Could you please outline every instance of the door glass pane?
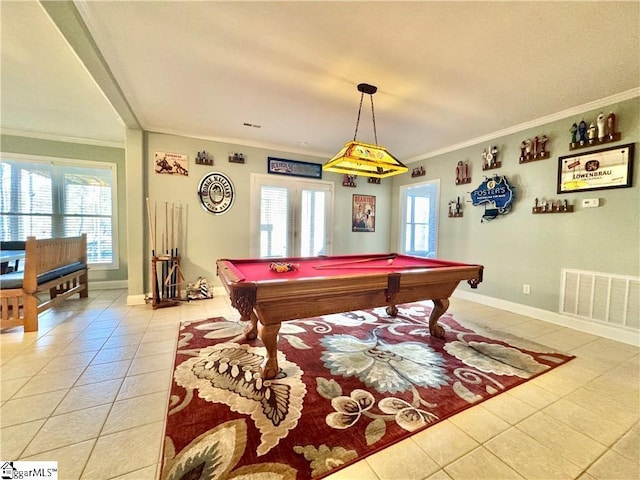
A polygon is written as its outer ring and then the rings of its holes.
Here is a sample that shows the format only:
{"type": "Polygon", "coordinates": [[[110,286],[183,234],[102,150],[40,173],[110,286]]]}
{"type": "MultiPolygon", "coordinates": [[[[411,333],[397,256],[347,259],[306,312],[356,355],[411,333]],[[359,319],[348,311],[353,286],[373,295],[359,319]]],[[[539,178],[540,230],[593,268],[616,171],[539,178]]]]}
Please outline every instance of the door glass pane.
{"type": "Polygon", "coordinates": [[[429,229],[428,225],[422,224],[415,224],[415,232],[414,251],[424,255],[423,251],[424,252],[428,252],[429,248],[429,243],[428,245],[429,237],[429,229]]]}
{"type": "Polygon", "coordinates": [[[290,224],[289,213],[289,195],[287,187],[267,186],[261,186],[260,205],[260,257],[283,257],[288,255],[289,251],[289,228],[290,224]]]}
{"type": "Polygon", "coordinates": [[[405,210],[402,214],[405,222],[400,243],[403,253],[428,257],[436,257],[438,211],[437,204],[439,186],[437,182],[429,182],[424,184],[407,187],[401,191],[405,210]]]}
{"type": "Polygon", "coordinates": [[[314,256],[326,254],[326,192],[322,191],[303,190],[301,197],[301,211],[300,256],[314,256]]]}
{"type": "Polygon", "coordinates": [[[429,198],[425,197],[415,197],[415,215],[414,222],[417,223],[424,224],[429,222],[429,198]]]}
{"type": "Polygon", "coordinates": [[[403,252],[408,253],[412,251],[412,248],[411,248],[413,236],[412,233],[413,229],[413,225],[408,223],[405,227],[405,233],[404,237],[405,239],[403,252]]]}

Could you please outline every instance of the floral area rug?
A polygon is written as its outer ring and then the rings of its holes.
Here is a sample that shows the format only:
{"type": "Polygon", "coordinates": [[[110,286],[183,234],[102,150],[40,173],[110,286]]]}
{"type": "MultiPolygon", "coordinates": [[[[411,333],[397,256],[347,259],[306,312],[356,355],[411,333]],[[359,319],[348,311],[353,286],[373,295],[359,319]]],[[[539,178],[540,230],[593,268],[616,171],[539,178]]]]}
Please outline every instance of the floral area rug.
{"type": "Polygon", "coordinates": [[[244,323],[217,318],[181,323],[166,429],[162,479],[221,479],[244,478],[295,479],[321,478],[480,402],[507,390],[572,359],[544,346],[475,324],[472,331],[446,314],[439,320],[446,330],[446,340],[430,337],[427,321],[431,303],[401,304],[397,318],[389,317],[382,308],[284,322],[279,334],[278,355],[280,374],[276,379],[263,381],[258,370],[266,353],[259,339],[248,343],[242,339],[244,323]]]}

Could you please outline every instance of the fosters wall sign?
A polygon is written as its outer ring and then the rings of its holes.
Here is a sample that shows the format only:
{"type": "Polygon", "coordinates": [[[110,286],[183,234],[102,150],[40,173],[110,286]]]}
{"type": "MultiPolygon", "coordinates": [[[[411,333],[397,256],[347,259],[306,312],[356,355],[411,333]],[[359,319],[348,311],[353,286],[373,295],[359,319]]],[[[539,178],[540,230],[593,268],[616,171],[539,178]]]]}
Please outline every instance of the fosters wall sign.
{"type": "Polygon", "coordinates": [[[495,219],[499,215],[508,214],[511,210],[512,203],[515,199],[514,189],[509,184],[505,176],[495,176],[485,179],[475,190],[470,193],[473,206],[485,205],[485,212],[482,219],[487,221],[495,219]]]}

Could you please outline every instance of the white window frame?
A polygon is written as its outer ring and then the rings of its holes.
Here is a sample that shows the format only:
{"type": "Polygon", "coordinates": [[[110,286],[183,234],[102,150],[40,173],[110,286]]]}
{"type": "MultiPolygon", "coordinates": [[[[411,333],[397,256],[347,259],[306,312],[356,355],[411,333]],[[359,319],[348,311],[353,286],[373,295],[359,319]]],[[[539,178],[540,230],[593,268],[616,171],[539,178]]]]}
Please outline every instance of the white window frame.
{"type": "Polygon", "coordinates": [[[398,203],[399,207],[398,240],[397,251],[401,252],[405,252],[405,239],[406,233],[405,229],[406,209],[406,204],[407,192],[409,189],[432,184],[436,185],[438,192],[435,198],[436,205],[435,206],[436,217],[434,220],[434,228],[436,229],[434,237],[434,255],[437,257],[439,246],[438,247],[439,233],[440,192],[441,192],[439,179],[435,179],[428,181],[400,186],[399,191],[398,203]]]}
{"type": "Polygon", "coordinates": [[[0,152],[0,160],[4,162],[13,160],[26,163],[54,164],[58,166],[65,166],[95,168],[97,167],[110,169],[112,173],[112,223],[112,248],[113,254],[111,263],[89,263],[91,270],[116,270],[120,268],[119,257],[120,259],[118,243],[119,236],[118,229],[118,188],[117,179],[118,175],[117,164],[113,162],[96,161],[46,156],[22,154],[6,152],[0,152]]]}
{"type": "Polygon", "coordinates": [[[249,220],[250,224],[249,228],[250,240],[250,254],[252,258],[259,258],[260,254],[260,193],[262,185],[284,186],[288,188],[293,187],[303,187],[307,185],[310,187],[321,185],[329,190],[331,195],[331,200],[327,206],[327,222],[326,226],[327,246],[326,251],[328,256],[332,254],[333,243],[334,223],[333,208],[335,196],[335,183],[321,180],[310,180],[299,177],[289,177],[282,175],[275,175],[252,173],[250,175],[250,211],[249,220]]]}

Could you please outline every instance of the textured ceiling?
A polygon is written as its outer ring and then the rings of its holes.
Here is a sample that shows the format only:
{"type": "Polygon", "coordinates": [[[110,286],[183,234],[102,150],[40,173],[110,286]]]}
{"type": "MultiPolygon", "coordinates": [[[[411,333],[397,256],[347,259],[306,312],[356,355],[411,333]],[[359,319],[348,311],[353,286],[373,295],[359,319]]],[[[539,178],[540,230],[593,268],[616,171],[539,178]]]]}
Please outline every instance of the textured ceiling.
{"type": "MultiPolygon", "coordinates": [[[[66,16],[52,20],[38,2],[2,2],[2,129],[123,143],[123,123],[138,123],[145,130],[277,148],[287,151],[330,156],[353,137],[360,95],[355,86],[363,81],[378,86],[374,99],[378,140],[401,160],[410,161],[432,152],[640,87],[640,2],[240,2],[192,2],[86,1],[74,3],[90,34],[87,38],[107,67],[108,76],[99,79],[90,64],[85,70],[78,56],[87,64],[87,54],[79,48],[81,33],[65,30],[66,16]],[[78,52],[74,54],[56,24],[78,52]],[[128,113],[113,99],[118,94],[128,113]]],[[[370,103],[366,97],[357,139],[373,143],[370,103]]]]}

